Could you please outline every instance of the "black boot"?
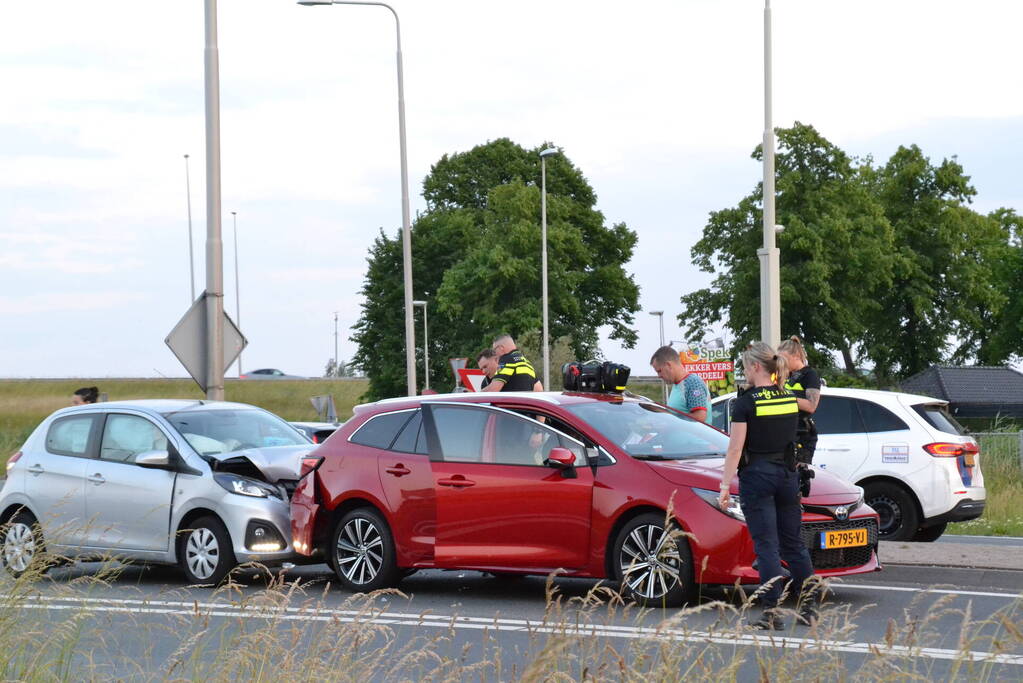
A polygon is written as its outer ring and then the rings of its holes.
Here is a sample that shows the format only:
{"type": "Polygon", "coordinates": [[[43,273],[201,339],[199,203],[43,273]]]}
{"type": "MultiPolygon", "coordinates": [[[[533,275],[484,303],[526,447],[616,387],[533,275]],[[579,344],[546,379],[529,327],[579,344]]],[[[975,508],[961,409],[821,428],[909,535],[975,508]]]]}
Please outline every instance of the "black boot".
{"type": "Polygon", "coordinates": [[[773,630],[780,631],[785,629],[785,624],[779,611],[775,608],[765,608],[759,618],[750,620],[749,625],[754,628],[762,630],[773,630]]]}

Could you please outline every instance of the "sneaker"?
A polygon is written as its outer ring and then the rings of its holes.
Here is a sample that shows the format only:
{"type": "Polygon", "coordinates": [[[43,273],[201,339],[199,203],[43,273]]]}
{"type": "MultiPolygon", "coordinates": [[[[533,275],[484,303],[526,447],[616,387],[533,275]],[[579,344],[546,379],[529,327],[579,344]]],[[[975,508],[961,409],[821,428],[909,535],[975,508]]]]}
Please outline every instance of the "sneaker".
{"type": "Polygon", "coordinates": [[[749,626],[762,630],[775,630],[780,631],[785,629],[785,624],[778,612],[773,609],[765,609],[758,619],[750,619],[749,626]]]}

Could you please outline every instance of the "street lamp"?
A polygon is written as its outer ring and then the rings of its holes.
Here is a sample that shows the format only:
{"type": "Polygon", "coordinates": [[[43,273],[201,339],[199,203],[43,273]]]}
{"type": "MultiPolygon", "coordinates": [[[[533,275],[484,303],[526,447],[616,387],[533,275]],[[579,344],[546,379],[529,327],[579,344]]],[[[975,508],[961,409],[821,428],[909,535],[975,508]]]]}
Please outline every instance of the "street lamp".
{"type": "MultiPolygon", "coordinates": [[[[663,318],[664,311],[662,309],[658,311],[650,311],[649,314],[653,316],[657,316],[659,319],[659,329],[660,333],[659,337],[660,341],[659,348],[665,345],[663,318]]],[[[664,403],[667,404],[668,396],[668,391],[667,384],[662,381],[662,394],[664,403]]]]}
{"type": "Polygon", "coordinates": [[[335,310],[334,315],[334,362],[335,364],[334,373],[335,378],[340,376],[339,370],[338,343],[338,316],[339,312],[335,310]]]}
{"type": "Polygon", "coordinates": [[[775,205],[775,145],[772,118],[772,66],[771,43],[771,17],[770,0],[765,0],[764,19],[764,108],[765,126],[763,136],[763,247],[758,250],[761,278],[761,339],[774,348],[780,341],[780,254],[776,244],[775,205]]]}
{"type": "Polygon", "coordinates": [[[415,345],[413,319],[411,236],[407,162],[403,74],[400,28],[400,22],[396,11],[388,4],[381,2],[363,2],[343,0],[298,0],[298,4],[307,6],[318,5],[359,5],[384,7],[392,13],[396,22],[398,110],[402,205],[402,228],[406,359],[407,395],[412,396],[416,393],[415,345]]]}
{"type": "Polygon", "coordinates": [[[549,390],[550,362],[550,350],[548,316],[548,270],[547,237],[546,181],[546,158],[558,152],[557,148],[549,147],[540,151],[542,184],[541,199],[541,229],[542,251],[542,326],[543,348],[543,387],[549,390]]]}
{"type": "Polygon", "coordinates": [[[413,306],[421,306],[423,310],[424,322],[424,393],[430,389],[429,380],[428,338],[427,307],[427,301],[423,300],[417,300],[413,301],[413,306]]]}
{"type": "MultiPolygon", "coordinates": [[[[235,267],[236,291],[236,324],[239,330],[241,326],[240,313],[240,295],[239,272],[238,247],[237,218],[237,211],[232,211],[233,222],[235,267]]],[[[241,353],[239,350],[238,357],[237,371],[240,378],[242,374],[242,366],[241,353]]]]}

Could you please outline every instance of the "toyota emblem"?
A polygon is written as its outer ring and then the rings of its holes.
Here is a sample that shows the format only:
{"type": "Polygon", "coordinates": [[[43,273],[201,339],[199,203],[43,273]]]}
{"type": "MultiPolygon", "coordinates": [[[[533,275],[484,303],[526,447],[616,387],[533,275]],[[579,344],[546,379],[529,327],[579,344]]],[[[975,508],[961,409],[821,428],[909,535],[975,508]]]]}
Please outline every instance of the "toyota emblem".
{"type": "Polygon", "coordinates": [[[842,521],[847,520],[848,516],[848,508],[845,506],[839,506],[835,508],[834,514],[837,520],[842,521]]]}

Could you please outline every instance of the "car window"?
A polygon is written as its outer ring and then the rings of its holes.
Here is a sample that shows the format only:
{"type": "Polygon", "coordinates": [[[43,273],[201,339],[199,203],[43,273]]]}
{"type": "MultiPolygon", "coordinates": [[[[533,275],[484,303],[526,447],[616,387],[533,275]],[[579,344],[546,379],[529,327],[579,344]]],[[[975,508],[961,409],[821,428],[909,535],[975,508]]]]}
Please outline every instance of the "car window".
{"type": "Polygon", "coordinates": [[[87,455],[90,435],[97,415],[81,415],[61,418],[54,421],[48,429],[46,440],[46,450],[51,453],[62,455],[83,456],[87,455]]]}
{"type": "Polygon", "coordinates": [[[711,424],[715,427],[723,431],[728,431],[728,418],[733,399],[729,399],[714,404],[712,414],[711,424]]]}
{"type": "Polygon", "coordinates": [[[381,449],[389,449],[397,434],[413,415],[413,411],[400,411],[402,412],[386,413],[372,417],[357,430],[350,438],[350,442],[381,449]]]}
{"type": "Polygon", "coordinates": [[[839,434],[862,433],[864,429],[856,405],[852,399],[842,397],[825,395],[821,397],[818,407],[813,416],[819,434],[839,434]]]}
{"type": "Polygon", "coordinates": [[[865,428],[867,432],[883,432],[904,430],[908,429],[906,423],[885,407],[871,401],[863,400],[856,400],[865,428]]]}
{"type": "MultiPolygon", "coordinates": [[[[561,438],[558,434],[532,418],[502,413],[498,413],[493,416],[492,426],[493,430],[493,444],[485,444],[483,461],[498,464],[543,466],[552,448],[563,447],[570,440],[561,438]]],[[[578,448],[574,451],[581,465],[583,453],[578,448]]]]}
{"type": "Polygon", "coordinates": [[[445,461],[476,462],[481,461],[483,452],[484,431],[491,416],[490,412],[478,408],[446,406],[435,406],[430,409],[436,431],[441,453],[437,454],[445,461]]]}
{"type": "Polygon", "coordinates": [[[212,455],[254,448],[307,445],[309,441],[301,432],[280,418],[264,410],[250,408],[244,409],[184,410],[162,414],[200,455],[212,455]]]}
{"type": "Polygon", "coordinates": [[[166,437],[152,422],[139,416],[116,414],[109,414],[104,427],[100,451],[100,459],[122,462],[132,462],[135,456],[143,452],[157,450],[167,450],[168,445],[166,437]]]}
{"type": "Polygon", "coordinates": [[[635,401],[600,401],[566,406],[567,410],[586,422],[619,448],[634,457],[652,459],[680,459],[714,457],[724,455],[729,438],[702,422],[683,416],[658,404],[635,401]]]}
{"type": "Polygon", "coordinates": [[[918,404],[913,406],[913,410],[923,417],[931,426],[940,431],[946,433],[960,435],[966,435],[965,429],[950,415],[942,404],[918,404]]]}
{"type": "Polygon", "coordinates": [[[408,453],[428,454],[428,449],[427,447],[421,411],[416,410],[411,418],[404,426],[391,446],[391,450],[408,453]]]}

